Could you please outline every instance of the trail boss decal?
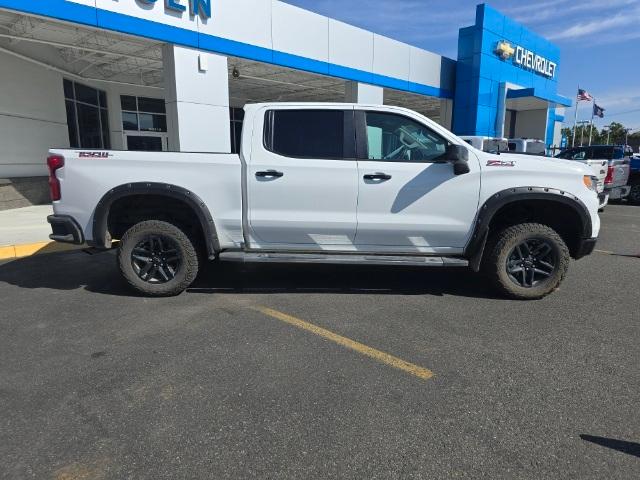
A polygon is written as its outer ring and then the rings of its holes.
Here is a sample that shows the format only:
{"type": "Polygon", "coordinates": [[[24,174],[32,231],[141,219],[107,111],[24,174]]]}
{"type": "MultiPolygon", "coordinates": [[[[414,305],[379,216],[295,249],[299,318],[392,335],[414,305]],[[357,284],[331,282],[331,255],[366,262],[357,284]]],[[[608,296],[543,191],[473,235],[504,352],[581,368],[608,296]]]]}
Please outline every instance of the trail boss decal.
{"type": "Polygon", "coordinates": [[[515,167],[516,164],[515,161],[492,160],[491,160],[487,160],[487,166],[492,167],[515,167]]]}
{"type": "Polygon", "coordinates": [[[79,157],[82,158],[108,158],[112,156],[110,153],[106,152],[79,152],[79,157]]]}

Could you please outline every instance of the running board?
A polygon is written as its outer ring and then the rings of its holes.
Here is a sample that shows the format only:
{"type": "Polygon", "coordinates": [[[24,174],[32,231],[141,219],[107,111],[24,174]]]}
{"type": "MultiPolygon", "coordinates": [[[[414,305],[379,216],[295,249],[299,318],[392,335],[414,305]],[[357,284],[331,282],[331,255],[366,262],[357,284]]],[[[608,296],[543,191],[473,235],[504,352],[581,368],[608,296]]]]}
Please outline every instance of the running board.
{"type": "Polygon", "coordinates": [[[468,267],[468,260],[457,257],[427,256],[385,255],[339,254],[293,253],[259,252],[251,252],[232,251],[219,253],[220,261],[251,263],[301,263],[324,264],[345,264],[423,266],[442,267],[468,267]]]}

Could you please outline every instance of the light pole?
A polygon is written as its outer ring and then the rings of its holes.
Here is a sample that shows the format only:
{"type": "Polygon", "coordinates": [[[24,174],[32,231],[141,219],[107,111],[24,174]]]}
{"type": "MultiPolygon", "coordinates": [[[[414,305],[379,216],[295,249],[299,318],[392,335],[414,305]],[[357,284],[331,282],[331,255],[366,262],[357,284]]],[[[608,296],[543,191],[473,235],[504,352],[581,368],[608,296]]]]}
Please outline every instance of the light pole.
{"type": "Polygon", "coordinates": [[[607,126],[603,126],[603,131],[604,129],[607,133],[607,144],[608,146],[610,142],[610,138],[611,128],[610,130],[611,125],[605,125],[607,126]]]}

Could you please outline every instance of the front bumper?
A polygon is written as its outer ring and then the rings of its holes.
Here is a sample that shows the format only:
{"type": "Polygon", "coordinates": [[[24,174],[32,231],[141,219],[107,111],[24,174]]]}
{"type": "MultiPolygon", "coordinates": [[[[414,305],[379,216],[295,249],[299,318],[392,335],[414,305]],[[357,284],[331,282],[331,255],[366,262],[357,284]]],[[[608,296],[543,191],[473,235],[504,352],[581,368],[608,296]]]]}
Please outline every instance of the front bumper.
{"type": "Polygon", "coordinates": [[[77,223],[71,216],[63,215],[51,215],[47,217],[48,224],[51,224],[52,232],[49,236],[50,239],[58,242],[75,244],[79,245],[84,243],[84,238],[82,230],[77,223]]]}
{"type": "Polygon", "coordinates": [[[590,255],[595,249],[597,242],[597,238],[589,238],[585,239],[581,239],[577,246],[574,258],[577,260],[586,256],[590,255]]]}
{"type": "Polygon", "coordinates": [[[601,209],[607,206],[608,204],[609,198],[609,194],[605,192],[603,192],[598,195],[599,203],[599,209],[601,209]]]}

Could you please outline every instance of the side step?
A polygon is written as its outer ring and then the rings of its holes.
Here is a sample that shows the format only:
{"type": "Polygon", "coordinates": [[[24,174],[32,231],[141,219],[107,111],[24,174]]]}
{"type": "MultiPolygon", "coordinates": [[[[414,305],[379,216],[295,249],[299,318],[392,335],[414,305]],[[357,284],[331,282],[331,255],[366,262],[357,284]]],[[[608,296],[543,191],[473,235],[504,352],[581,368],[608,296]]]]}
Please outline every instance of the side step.
{"type": "Polygon", "coordinates": [[[469,264],[467,260],[459,257],[425,256],[387,255],[339,254],[295,253],[263,252],[249,252],[232,251],[220,253],[219,257],[220,261],[251,263],[302,263],[325,264],[349,264],[382,265],[425,266],[440,267],[465,267],[469,264]]]}

